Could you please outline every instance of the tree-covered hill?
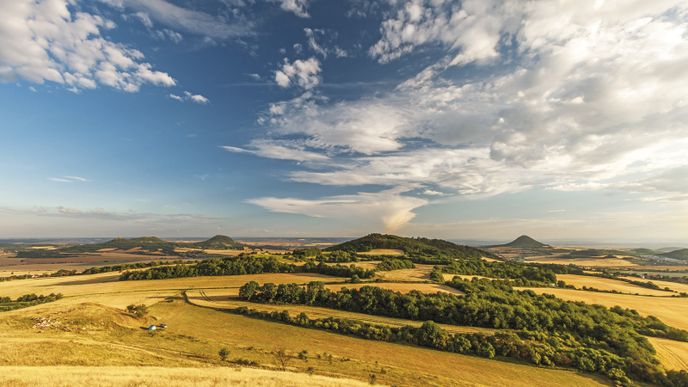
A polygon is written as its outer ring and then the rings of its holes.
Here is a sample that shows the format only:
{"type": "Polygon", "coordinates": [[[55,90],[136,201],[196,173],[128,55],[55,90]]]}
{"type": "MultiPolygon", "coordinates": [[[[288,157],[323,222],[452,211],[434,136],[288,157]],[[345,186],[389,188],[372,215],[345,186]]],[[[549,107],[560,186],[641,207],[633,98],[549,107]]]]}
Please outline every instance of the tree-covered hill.
{"type": "Polygon", "coordinates": [[[216,235],[211,238],[205,241],[201,242],[193,243],[193,246],[202,249],[241,249],[245,246],[238,242],[227,236],[223,235],[216,235]]]}
{"type": "Polygon", "coordinates": [[[661,254],[660,255],[664,257],[681,260],[688,260],[688,249],[680,249],[678,250],[672,251],[667,253],[661,254]]]}
{"type": "Polygon", "coordinates": [[[376,249],[395,249],[403,251],[405,255],[414,258],[422,257],[449,258],[469,258],[496,257],[494,254],[478,248],[456,244],[444,240],[423,238],[419,237],[413,238],[384,234],[378,234],[374,233],[360,238],[333,246],[327,248],[326,251],[341,251],[366,252],[376,249]]]}
{"type": "Polygon", "coordinates": [[[509,247],[522,248],[532,249],[552,247],[548,245],[540,242],[526,235],[522,235],[517,238],[511,242],[501,246],[509,247]]]}

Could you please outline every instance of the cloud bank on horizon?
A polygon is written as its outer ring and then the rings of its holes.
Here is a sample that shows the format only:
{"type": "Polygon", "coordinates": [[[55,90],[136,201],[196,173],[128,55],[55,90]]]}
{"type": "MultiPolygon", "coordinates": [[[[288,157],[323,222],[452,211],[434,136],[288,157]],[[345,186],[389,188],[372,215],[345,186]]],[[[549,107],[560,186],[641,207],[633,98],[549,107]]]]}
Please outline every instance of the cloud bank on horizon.
{"type": "MultiPolygon", "coordinates": [[[[637,204],[638,211],[662,210],[665,214],[688,214],[688,87],[688,39],[688,1],[672,0],[614,2],[599,0],[570,2],[546,1],[474,0],[455,1],[411,0],[376,2],[349,0],[346,11],[332,16],[323,2],[302,0],[269,1],[237,0],[222,2],[221,12],[204,7],[189,9],[172,1],[104,0],[95,5],[76,0],[12,1],[0,6],[6,21],[0,22],[0,82],[52,83],[76,92],[107,86],[132,93],[154,87],[170,99],[209,109],[218,105],[215,97],[198,88],[189,74],[176,75],[170,61],[153,62],[137,48],[136,40],[123,41],[110,34],[126,25],[137,25],[171,50],[195,37],[197,49],[215,52],[237,44],[265,65],[247,73],[254,85],[266,88],[267,99],[252,106],[251,132],[216,143],[208,149],[262,165],[272,179],[293,187],[288,194],[266,189],[243,193],[241,202],[275,214],[305,215],[321,222],[362,223],[361,229],[435,233],[431,214],[414,224],[417,215],[431,206],[459,206],[507,195],[547,192],[554,194],[623,192],[623,200],[637,204]],[[294,26],[293,44],[274,46],[267,16],[281,12],[294,26]],[[346,28],[347,20],[366,26],[365,32],[346,28]],[[341,63],[356,63],[354,72],[341,63]]],[[[688,223],[667,215],[669,233],[678,238],[688,223]]],[[[551,210],[550,216],[570,217],[567,211],[551,210]]],[[[609,217],[636,218],[621,211],[609,217]]],[[[57,176],[53,181],[79,181],[57,176]]],[[[473,223],[496,218],[491,214],[473,223]]],[[[221,93],[237,92],[227,87],[221,93]]]]}

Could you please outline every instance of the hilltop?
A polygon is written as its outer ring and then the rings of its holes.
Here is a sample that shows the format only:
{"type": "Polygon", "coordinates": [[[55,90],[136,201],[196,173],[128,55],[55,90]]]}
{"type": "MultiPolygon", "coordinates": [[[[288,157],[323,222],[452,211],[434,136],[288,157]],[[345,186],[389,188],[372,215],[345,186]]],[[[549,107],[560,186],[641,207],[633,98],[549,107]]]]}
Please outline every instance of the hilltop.
{"type": "Polygon", "coordinates": [[[325,251],[342,251],[367,252],[376,249],[395,249],[403,251],[407,255],[432,256],[444,256],[454,258],[471,258],[492,257],[495,255],[481,249],[462,245],[458,245],[444,240],[423,238],[422,237],[412,238],[393,235],[373,233],[363,237],[326,248],[325,251]]]}
{"type": "Polygon", "coordinates": [[[245,246],[238,242],[227,236],[223,235],[216,235],[206,241],[194,243],[193,246],[203,249],[241,249],[245,246]]]}
{"type": "Polygon", "coordinates": [[[217,250],[226,249],[242,249],[243,245],[224,235],[217,235],[205,241],[192,243],[174,242],[164,240],[154,236],[149,236],[133,238],[116,238],[106,242],[90,244],[84,244],[67,247],[57,250],[62,253],[72,253],[95,252],[102,249],[109,249],[124,250],[139,249],[149,251],[160,251],[173,252],[177,247],[200,249],[213,249],[217,250]]]}
{"type": "Polygon", "coordinates": [[[511,242],[500,246],[508,247],[525,248],[546,248],[551,246],[540,242],[526,235],[522,235],[517,238],[511,242]]]}

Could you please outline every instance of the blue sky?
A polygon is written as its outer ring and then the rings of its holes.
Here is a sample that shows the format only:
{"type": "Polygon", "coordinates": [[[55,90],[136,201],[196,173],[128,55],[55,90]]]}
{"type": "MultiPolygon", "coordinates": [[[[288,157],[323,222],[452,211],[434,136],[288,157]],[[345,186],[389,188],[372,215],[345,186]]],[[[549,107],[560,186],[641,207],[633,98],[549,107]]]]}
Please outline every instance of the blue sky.
{"type": "Polygon", "coordinates": [[[682,243],[688,234],[688,88],[688,22],[688,5],[683,1],[584,1],[569,5],[546,1],[506,1],[228,0],[213,2],[159,0],[25,0],[0,4],[0,151],[0,237],[114,236],[121,235],[199,236],[220,233],[236,236],[353,236],[375,231],[463,239],[507,239],[525,233],[550,241],[580,240],[617,242],[682,243]]]}

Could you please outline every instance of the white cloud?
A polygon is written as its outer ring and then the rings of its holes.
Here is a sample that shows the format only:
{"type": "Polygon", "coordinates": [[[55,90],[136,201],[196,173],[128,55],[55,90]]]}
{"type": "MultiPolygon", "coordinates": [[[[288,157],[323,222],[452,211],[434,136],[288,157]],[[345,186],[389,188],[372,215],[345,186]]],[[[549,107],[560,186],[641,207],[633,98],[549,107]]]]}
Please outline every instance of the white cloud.
{"type": "Polygon", "coordinates": [[[310,0],[277,0],[280,4],[281,9],[286,11],[291,12],[300,17],[305,18],[309,17],[308,11],[307,11],[310,0]]]}
{"type": "Polygon", "coordinates": [[[214,39],[226,39],[253,34],[253,24],[241,19],[231,21],[219,18],[210,14],[181,7],[164,0],[99,0],[116,8],[127,8],[137,11],[136,15],[145,15],[148,19],[144,24],[150,22],[151,26],[153,20],[174,29],[180,30],[214,39]]]}
{"type": "Polygon", "coordinates": [[[194,94],[188,91],[184,91],[183,95],[169,94],[169,97],[174,100],[181,102],[188,101],[199,104],[207,104],[210,102],[209,99],[202,95],[198,94],[194,94]]]}
{"type": "Polygon", "coordinates": [[[88,182],[92,181],[88,179],[83,177],[78,176],[66,175],[68,176],[52,177],[48,178],[48,180],[56,182],[66,183],[81,182],[88,182]]]}
{"type": "Polygon", "coordinates": [[[297,85],[301,88],[307,90],[315,87],[321,82],[320,73],[321,69],[319,59],[312,57],[305,60],[295,60],[292,64],[285,58],[282,66],[279,70],[275,71],[275,82],[281,87],[286,88],[292,85],[297,85]]]}
{"type": "Polygon", "coordinates": [[[254,140],[249,145],[249,149],[231,146],[223,146],[220,148],[233,153],[244,153],[253,154],[261,157],[284,160],[290,160],[302,162],[310,162],[325,161],[329,159],[326,155],[319,153],[306,150],[303,144],[292,141],[266,140],[254,140]]]}
{"type": "Polygon", "coordinates": [[[361,224],[373,224],[378,231],[382,227],[387,232],[394,232],[412,220],[416,216],[413,210],[427,204],[426,200],[403,195],[404,189],[394,189],[373,193],[363,192],[351,195],[341,195],[312,200],[292,198],[284,198],[268,197],[252,199],[249,202],[274,212],[292,214],[299,214],[312,217],[320,217],[337,220],[346,221],[354,219],[361,224]]]}
{"type": "Polygon", "coordinates": [[[440,2],[405,1],[400,4],[394,20],[383,23],[383,38],[370,51],[384,63],[424,45],[440,45],[446,55],[389,93],[342,101],[301,97],[271,105],[266,117],[262,119],[270,138],[290,138],[334,160],[324,168],[307,165],[287,175],[294,181],[336,186],[379,185],[395,188],[412,184],[422,187],[435,187],[446,194],[484,196],[537,188],[555,190],[621,190],[643,194],[653,200],[687,200],[688,186],[672,182],[683,177],[688,166],[688,94],[681,84],[688,84],[688,3],[675,1],[637,2],[579,2],[563,5],[558,2],[465,2],[431,8],[440,2]],[[468,64],[491,67],[482,77],[454,79],[447,68],[468,64]],[[507,44],[516,57],[501,58],[499,41],[507,44]]]}
{"type": "Polygon", "coordinates": [[[114,28],[114,23],[100,16],[73,10],[74,0],[48,0],[36,2],[20,1],[1,2],[0,12],[3,16],[3,23],[0,23],[0,81],[12,81],[22,79],[35,83],[41,84],[47,81],[61,84],[75,91],[82,89],[93,89],[99,84],[113,87],[129,92],[136,92],[144,83],[167,87],[175,85],[175,81],[169,74],[154,70],[150,64],[143,61],[145,56],[139,51],[109,40],[101,35],[101,31],[114,28]]]}

